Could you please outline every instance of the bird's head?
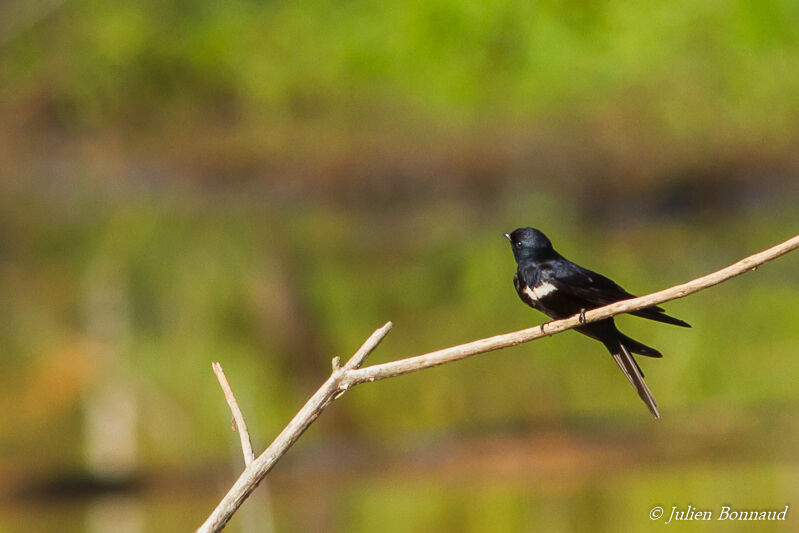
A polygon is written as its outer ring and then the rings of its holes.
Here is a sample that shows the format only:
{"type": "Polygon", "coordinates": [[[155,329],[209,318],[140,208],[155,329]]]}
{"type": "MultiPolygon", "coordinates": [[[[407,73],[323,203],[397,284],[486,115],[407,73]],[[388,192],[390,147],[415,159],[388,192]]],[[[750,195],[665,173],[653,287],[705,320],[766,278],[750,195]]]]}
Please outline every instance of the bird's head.
{"type": "Polygon", "coordinates": [[[547,237],[540,231],[536,229],[528,227],[515,229],[512,233],[504,235],[510,242],[514,256],[517,262],[521,260],[544,260],[555,254],[551,243],[547,237]]]}

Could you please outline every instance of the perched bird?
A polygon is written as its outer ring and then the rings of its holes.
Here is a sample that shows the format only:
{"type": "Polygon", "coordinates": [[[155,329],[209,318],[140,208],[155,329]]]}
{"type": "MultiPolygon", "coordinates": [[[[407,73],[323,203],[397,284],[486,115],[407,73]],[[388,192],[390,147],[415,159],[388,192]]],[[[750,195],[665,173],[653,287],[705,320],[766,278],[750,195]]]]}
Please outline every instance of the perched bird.
{"type": "MultiPolygon", "coordinates": [[[[503,235],[510,241],[513,253],[518,266],[514,279],[515,288],[521,300],[553,319],[561,319],[580,313],[582,317],[585,311],[635,297],[613,281],[599,274],[581,267],[566,259],[553,249],[551,242],[540,230],[524,227],[503,235]]],[[[603,343],[655,418],[660,417],[656,402],[644,380],[644,376],[632,353],[650,357],[663,357],[660,352],[625,335],[618,330],[612,317],[576,327],[577,331],[603,343]]],[[[630,313],[636,316],[683,327],[691,327],[686,322],[667,315],[662,308],[653,306],[630,313]]]]}

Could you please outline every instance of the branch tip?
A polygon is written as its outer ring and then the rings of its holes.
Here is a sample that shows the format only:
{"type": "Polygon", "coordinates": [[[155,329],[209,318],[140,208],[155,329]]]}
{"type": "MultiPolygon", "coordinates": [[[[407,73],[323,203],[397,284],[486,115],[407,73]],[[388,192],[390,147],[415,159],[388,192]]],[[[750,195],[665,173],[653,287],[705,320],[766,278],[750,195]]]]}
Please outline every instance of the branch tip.
{"type": "Polygon", "coordinates": [[[385,324],[373,332],[344,366],[344,370],[351,370],[359,368],[368,356],[379,344],[385,337],[392,328],[394,324],[390,321],[385,324]]]}
{"type": "Polygon", "coordinates": [[[239,407],[236,399],[220,363],[218,362],[213,362],[212,367],[221,387],[233,416],[232,428],[239,433],[245,465],[249,466],[255,458],[246,424],[242,413],[239,407]]]}
{"type": "MultiPolygon", "coordinates": [[[[520,344],[545,336],[550,336],[581,325],[580,315],[565,319],[548,322],[526,329],[491,337],[417,356],[361,368],[364,361],[392,328],[392,323],[388,322],[372,334],[341,369],[339,357],[333,358],[333,366],[343,371],[337,376],[331,376],[309,400],[266,450],[254,461],[250,445],[248,455],[245,443],[249,445],[248,435],[239,410],[229,386],[219,363],[212,364],[234,414],[248,466],[198,531],[203,533],[221,530],[238,508],[270,470],[273,465],[317,418],[333,399],[349,388],[360,383],[376,381],[459,360],[470,356],[520,344]]],[[[716,285],[758,267],[799,247],[799,234],[771,248],[750,256],[725,268],[680,285],[641,297],[615,303],[585,312],[585,320],[591,322],[665,303],[716,285]]]]}

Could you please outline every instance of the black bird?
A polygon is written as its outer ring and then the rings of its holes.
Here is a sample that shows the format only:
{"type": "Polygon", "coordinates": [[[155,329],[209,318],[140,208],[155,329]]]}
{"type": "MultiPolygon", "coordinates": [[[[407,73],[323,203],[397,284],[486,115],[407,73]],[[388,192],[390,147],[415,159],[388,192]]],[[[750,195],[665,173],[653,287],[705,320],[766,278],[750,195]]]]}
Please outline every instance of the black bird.
{"type": "MultiPolygon", "coordinates": [[[[581,267],[566,259],[553,249],[551,242],[541,231],[525,226],[505,235],[509,239],[518,268],[514,278],[515,288],[522,301],[553,319],[561,319],[615,302],[635,297],[613,281],[599,274],[581,267]]],[[[656,419],[660,417],[656,402],[644,380],[644,376],[632,353],[650,357],[663,357],[660,352],[629,337],[617,330],[613,317],[574,328],[579,332],[603,343],[656,419]]],[[[683,327],[691,327],[686,322],[667,315],[662,308],[654,306],[630,313],[636,316],[683,327]]]]}

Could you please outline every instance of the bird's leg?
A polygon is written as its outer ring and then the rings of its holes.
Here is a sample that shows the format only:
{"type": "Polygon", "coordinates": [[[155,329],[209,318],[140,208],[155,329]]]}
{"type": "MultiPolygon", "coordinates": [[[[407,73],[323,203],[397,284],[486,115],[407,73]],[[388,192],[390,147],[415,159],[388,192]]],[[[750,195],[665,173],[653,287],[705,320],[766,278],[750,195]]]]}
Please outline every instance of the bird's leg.
{"type": "Polygon", "coordinates": [[[540,324],[540,330],[543,335],[544,332],[544,328],[545,326],[550,324],[552,322],[551,320],[540,324]]]}
{"type": "Polygon", "coordinates": [[[585,312],[585,308],[581,308],[579,315],[579,320],[581,325],[585,325],[586,323],[585,312]]]}

